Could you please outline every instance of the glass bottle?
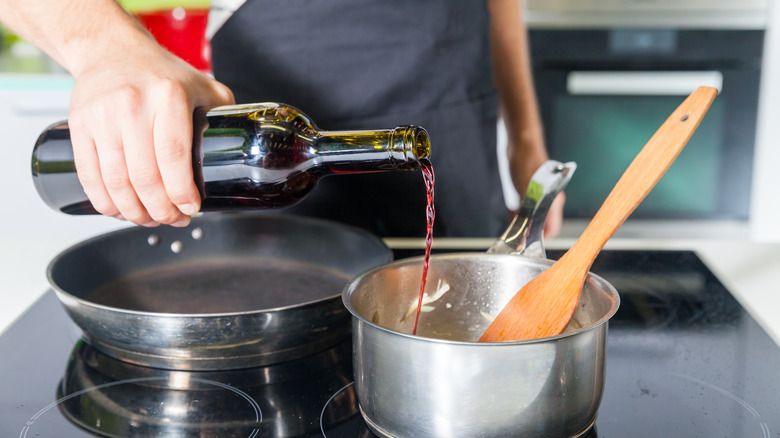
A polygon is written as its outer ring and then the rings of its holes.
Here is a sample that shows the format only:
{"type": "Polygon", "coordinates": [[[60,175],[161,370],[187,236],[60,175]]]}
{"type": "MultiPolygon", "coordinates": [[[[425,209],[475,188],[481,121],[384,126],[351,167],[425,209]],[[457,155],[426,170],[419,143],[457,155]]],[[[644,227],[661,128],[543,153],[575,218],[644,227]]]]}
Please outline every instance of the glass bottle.
{"type": "MultiPolygon", "coordinates": [[[[419,169],[430,157],[430,144],[427,132],[419,126],[404,126],[393,129],[349,131],[322,131],[302,112],[290,106],[275,102],[217,107],[207,112],[196,111],[194,119],[193,152],[193,168],[196,183],[201,193],[202,211],[281,208],[293,205],[310,193],[322,176],[342,174],[419,169]]],[[[76,175],[71,141],[67,121],[46,128],[36,143],[32,158],[32,172],[35,185],[42,199],[53,208],[68,214],[97,214],[85,194],[76,175]]]]}

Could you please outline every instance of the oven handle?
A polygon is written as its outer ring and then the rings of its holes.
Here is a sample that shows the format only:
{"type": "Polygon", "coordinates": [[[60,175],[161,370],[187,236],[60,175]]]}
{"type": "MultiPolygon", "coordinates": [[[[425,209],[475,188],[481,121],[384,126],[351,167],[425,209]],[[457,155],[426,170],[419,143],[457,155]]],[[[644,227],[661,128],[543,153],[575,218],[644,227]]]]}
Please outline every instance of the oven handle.
{"type": "Polygon", "coordinates": [[[570,71],[567,77],[567,90],[570,95],[620,95],[643,96],[657,95],[674,96],[686,96],[702,85],[715,88],[720,92],[722,88],[723,76],[720,71],[570,71]]]}

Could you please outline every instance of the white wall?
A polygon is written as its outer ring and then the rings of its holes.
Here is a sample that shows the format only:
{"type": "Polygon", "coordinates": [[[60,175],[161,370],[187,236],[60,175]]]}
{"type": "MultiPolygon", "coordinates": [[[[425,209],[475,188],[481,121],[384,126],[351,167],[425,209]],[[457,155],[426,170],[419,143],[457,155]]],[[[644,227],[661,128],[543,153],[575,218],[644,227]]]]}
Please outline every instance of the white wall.
{"type": "Polygon", "coordinates": [[[764,54],[757,134],[757,146],[754,165],[753,192],[750,215],[751,219],[750,235],[753,240],[780,242],[780,168],[780,97],[780,4],[776,1],[772,1],[769,6],[769,17],[764,54]]]}

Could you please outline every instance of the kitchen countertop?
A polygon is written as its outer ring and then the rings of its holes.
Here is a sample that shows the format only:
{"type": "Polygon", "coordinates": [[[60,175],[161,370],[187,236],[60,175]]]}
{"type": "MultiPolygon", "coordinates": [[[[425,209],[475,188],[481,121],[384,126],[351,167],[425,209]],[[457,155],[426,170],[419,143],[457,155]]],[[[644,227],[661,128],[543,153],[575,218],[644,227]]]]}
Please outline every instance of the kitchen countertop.
{"type": "MultiPolygon", "coordinates": [[[[780,294],[776,288],[780,280],[780,244],[758,243],[741,240],[685,239],[646,239],[614,238],[608,242],[606,249],[694,250],[715,274],[779,345],[780,343],[780,294]]],[[[0,333],[49,289],[44,271],[50,259],[60,251],[87,236],[71,235],[53,238],[49,235],[46,239],[14,238],[7,235],[0,238],[0,276],[3,286],[0,290],[0,300],[4,303],[0,312],[0,333]]],[[[442,248],[467,248],[482,249],[492,244],[492,239],[434,239],[434,246],[442,248]]],[[[386,239],[390,247],[422,248],[423,239],[386,239]]],[[[575,239],[559,238],[546,242],[547,249],[567,249],[575,239]]],[[[105,218],[73,218],[90,221],[105,219],[98,224],[106,229],[119,228],[125,225],[105,218]]]]}

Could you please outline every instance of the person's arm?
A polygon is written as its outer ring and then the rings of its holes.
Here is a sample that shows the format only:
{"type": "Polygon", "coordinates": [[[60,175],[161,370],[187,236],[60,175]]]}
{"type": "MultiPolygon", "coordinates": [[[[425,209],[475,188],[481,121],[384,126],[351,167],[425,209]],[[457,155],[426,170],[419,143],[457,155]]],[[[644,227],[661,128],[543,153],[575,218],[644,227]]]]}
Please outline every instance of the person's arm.
{"type": "MultiPolygon", "coordinates": [[[[501,100],[502,117],[506,126],[508,139],[507,150],[510,174],[514,185],[520,194],[524,195],[531,177],[538,167],[548,159],[544,141],[543,129],[538,109],[531,71],[527,32],[523,17],[523,5],[521,0],[488,0],[488,6],[491,17],[491,28],[490,32],[495,81],[501,100]]],[[[557,235],[561,228],[563,206],[565,194],[557,197],[549,211],[545,227],[546,238],[557,235]]]]}
{"type": "Polygon", "coordinates": [[[157,44],[151,35],[113,0],[0,0],[0,21],[23,38],[41,49],[73,75],[75,84],[70,106],[69,123],[79,179],[94,207],[102,214],[125,219],[141,225],[173,224],[183,226],[200,207],[200,196],[193,180],[191,153],[193,110],[198,107],[211,107],[233,103],[233,96],[228,88],[198,71],[157,44]]]}

